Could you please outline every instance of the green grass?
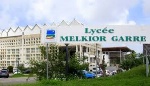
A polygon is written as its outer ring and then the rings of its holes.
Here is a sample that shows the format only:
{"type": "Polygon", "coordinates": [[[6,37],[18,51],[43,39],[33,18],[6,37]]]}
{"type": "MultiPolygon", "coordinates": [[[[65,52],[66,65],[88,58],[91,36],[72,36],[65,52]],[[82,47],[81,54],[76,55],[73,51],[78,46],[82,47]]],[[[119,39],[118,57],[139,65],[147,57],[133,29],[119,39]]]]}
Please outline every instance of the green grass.
{"type": "Polygon", "coordinates": [[[33,75],[25,74],[15,74],[9,77],[12,77],[10,78],[21,77],[32,77],[36,75],[31,74],[33,75]]]}
{"type": "Polygon", "coordinates": [[[16,85],[17,86],[150,86],[150,77],[146,77],[145,71],[145,67],[146,66],[142,65],[125,72],[121,73],[117,75],[108,77],[102,77],[94,79],[89,79],[77,80],[65,81],[49,80],[44,80],[40,82],[28,84],[16,85]]]}

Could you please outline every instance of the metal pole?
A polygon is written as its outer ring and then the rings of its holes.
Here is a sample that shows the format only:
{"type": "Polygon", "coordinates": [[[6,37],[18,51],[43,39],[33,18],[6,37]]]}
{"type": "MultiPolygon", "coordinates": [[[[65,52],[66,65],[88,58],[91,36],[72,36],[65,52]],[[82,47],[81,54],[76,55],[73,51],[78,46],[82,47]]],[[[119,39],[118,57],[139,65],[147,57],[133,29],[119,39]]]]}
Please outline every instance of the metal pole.
{"type": "Polygon", "coordinates": [[[16,63],[17,75],[18,73],[18,61],[16,57],[16,63]]]}
{"type": "Polygon", "coordinates": [[[120,49],[120,65],[122,62],[121,57],[122,59],[121,55],[122,57],[121,51],[120,49]]]}
{"type": "Polygon", "coordinates": [[[70,44],[65,44],[66,46],[66,68],[64,69],[66,69],[65,73],[66,72],[65,74],[66,78],[66,82],[68,79],[68,71],[69,67],[68,62],[68,45],[70,44]]]}
{"type": "Polygon", "coordinates": [[[17,73],[18,75],[19,65],[19,58],[17,58],[17,73]]]}
{"type": "Polygon", "coordinates": [[[96,44],[96,59],[95,57],[96,61],[96,78],[97,76],[97,55],[98,57],[97,53],[98,54],[97,50],[98,52],[97,47],[97,42],[96,44]]]}
{"type": "Polygon", "coordinates": [[[83,63],[84,65],[85,57],[84,55],[85,51],[85,47],[84,45],[82,49],[83,55],[83,63]]]}
{"type": "Polygon", "coordinates": [[[48,73],[48,44],[47,42],[46,49],[46,54],[47,64],[46,68],[47,76],[47,80],[49,76],[48,73]]]}
{"type": "Polygon", "coordinates": [[[149,61],[147,55],[147,49],[146,52],[146,74],[147,78],[149,74],[149,61]]]}
{"type": "Polygon", "coordinates": [[[144,59],[145,61],[145,56],[141,56],[143,57],[143,64],[145,64],[145,62],[144,59]]]}

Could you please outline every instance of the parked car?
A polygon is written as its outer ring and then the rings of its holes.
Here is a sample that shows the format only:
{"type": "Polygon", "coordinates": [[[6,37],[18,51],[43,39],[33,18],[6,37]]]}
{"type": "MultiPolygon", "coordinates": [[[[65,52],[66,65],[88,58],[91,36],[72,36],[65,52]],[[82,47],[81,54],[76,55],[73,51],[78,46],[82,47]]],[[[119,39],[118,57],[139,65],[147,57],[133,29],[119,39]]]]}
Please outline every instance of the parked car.
{"type": "Polygon", "coordinates": [[[117,71],[115,70],[111,72],[113,74],[111,75],[116,75],[117,73],[117,71]]]}
{"type": "Polygon", "coordinates": [[[112,75],[111,71],[107,70],[106,71],[106,76],[111,76],[112,75]]]}
{"type": "Polygon", "coordinates": [[[2,69],[0,70],[5,70],[9,72],[9,70],[7,69],[2,69]]]}
{"type": "Polygon", "coordinates": [[[13,69],[13,74],[21,74],[21,70],[17,69],[13,69]]]}
{"type": "Polygon", "coordinates": [[[22,72],[25,74],[28,74],[32,72],[32,70],[30,69],[28,69],[22,72]]]}
{"type": "MultiPolygon", "coordinates": [[[[103,75],[103,71],[97,71],[97,76],[95,77],[102,77],[103,75]]],[[[95,74],[96,76],[96,72],[94,72],[95,74]]]]}
{"type": "Polygon", "coordinates": [[[3,70],[3,68],[0,72],[0,77],[4,77],[8,78],[9,76],[9,71],[7,70],[3,70]]]}
{"type": "Polygon", "coordinates": [[[95,78],[96,75],[94,73],[84,70],[82,70],[83,76],[86,78],[95,78]]]}
{"type": "Polygon", "coordinates": [[[18,72],[16,71],[15,70],[14,74],[21,74],[21,72],[19,70],[18,72]]]}

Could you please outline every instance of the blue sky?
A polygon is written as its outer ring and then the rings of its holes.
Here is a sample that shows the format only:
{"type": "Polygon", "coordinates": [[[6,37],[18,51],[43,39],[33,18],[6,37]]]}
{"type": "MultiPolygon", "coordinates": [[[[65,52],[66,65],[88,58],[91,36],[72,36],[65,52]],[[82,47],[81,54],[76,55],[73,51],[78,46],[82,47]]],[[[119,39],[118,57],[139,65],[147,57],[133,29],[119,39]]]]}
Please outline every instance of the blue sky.
{"type": "MultiPolygon", "coordinates": [[[[102,25],[149,25],[150,23],[150,0],[1,0],[0,7],[0,28],[1,30],[10,28],[11,27],[23,26],[24,27],[28,25],[32,25],[39,24],[43,25],[44,24],[50,24],[53,22],[59,23],[63,20],[70,22],[75,18],[78,21],[82,23],[86,26],[95,25],[95,26],[102,25]]],[[[135,45],[137,46],[121,44],[119,45],[123,46],[127,46],[132,49],[133,49],[138,52],[142,52],[142,45],[140,44],[135,45]]],[[[113,44],[111,46],[118,46],[114,44],[113,44]]],[[[109,46],[108,44],[103,45],[105,46],[109,46]]]]}

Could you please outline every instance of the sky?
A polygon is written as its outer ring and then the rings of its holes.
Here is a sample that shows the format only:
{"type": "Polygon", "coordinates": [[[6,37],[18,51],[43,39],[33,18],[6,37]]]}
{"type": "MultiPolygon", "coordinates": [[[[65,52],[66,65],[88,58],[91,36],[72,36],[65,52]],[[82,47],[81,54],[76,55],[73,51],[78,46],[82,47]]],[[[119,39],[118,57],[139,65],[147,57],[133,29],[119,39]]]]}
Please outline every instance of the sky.
{"type": "MultiPolygon", "coordinates": [[[[63,20],[70,22],[74,19],[75,19],[86,26],[95,25],[93,26],[104,25],[149,25],[150,23],[150,0],[1,0],[0,7],[0,30],[9,29],[7,28],[20,26],[24,27],[28,25],[34,26],[36,24],[42,24],[40,25],[46,24],[50,24],[54,22],[59,23],[63,20]]],[[[136,51],[137,53],[141,53],[142,51],[142,44],[134,44],[136,45],[130,44],[121,44],[118,46],[127,46],[132,49],[136,51]]],[[[117,46],[119,45],[111,44],[103,44],[104,47],[113,46],[117,46]]]]}

